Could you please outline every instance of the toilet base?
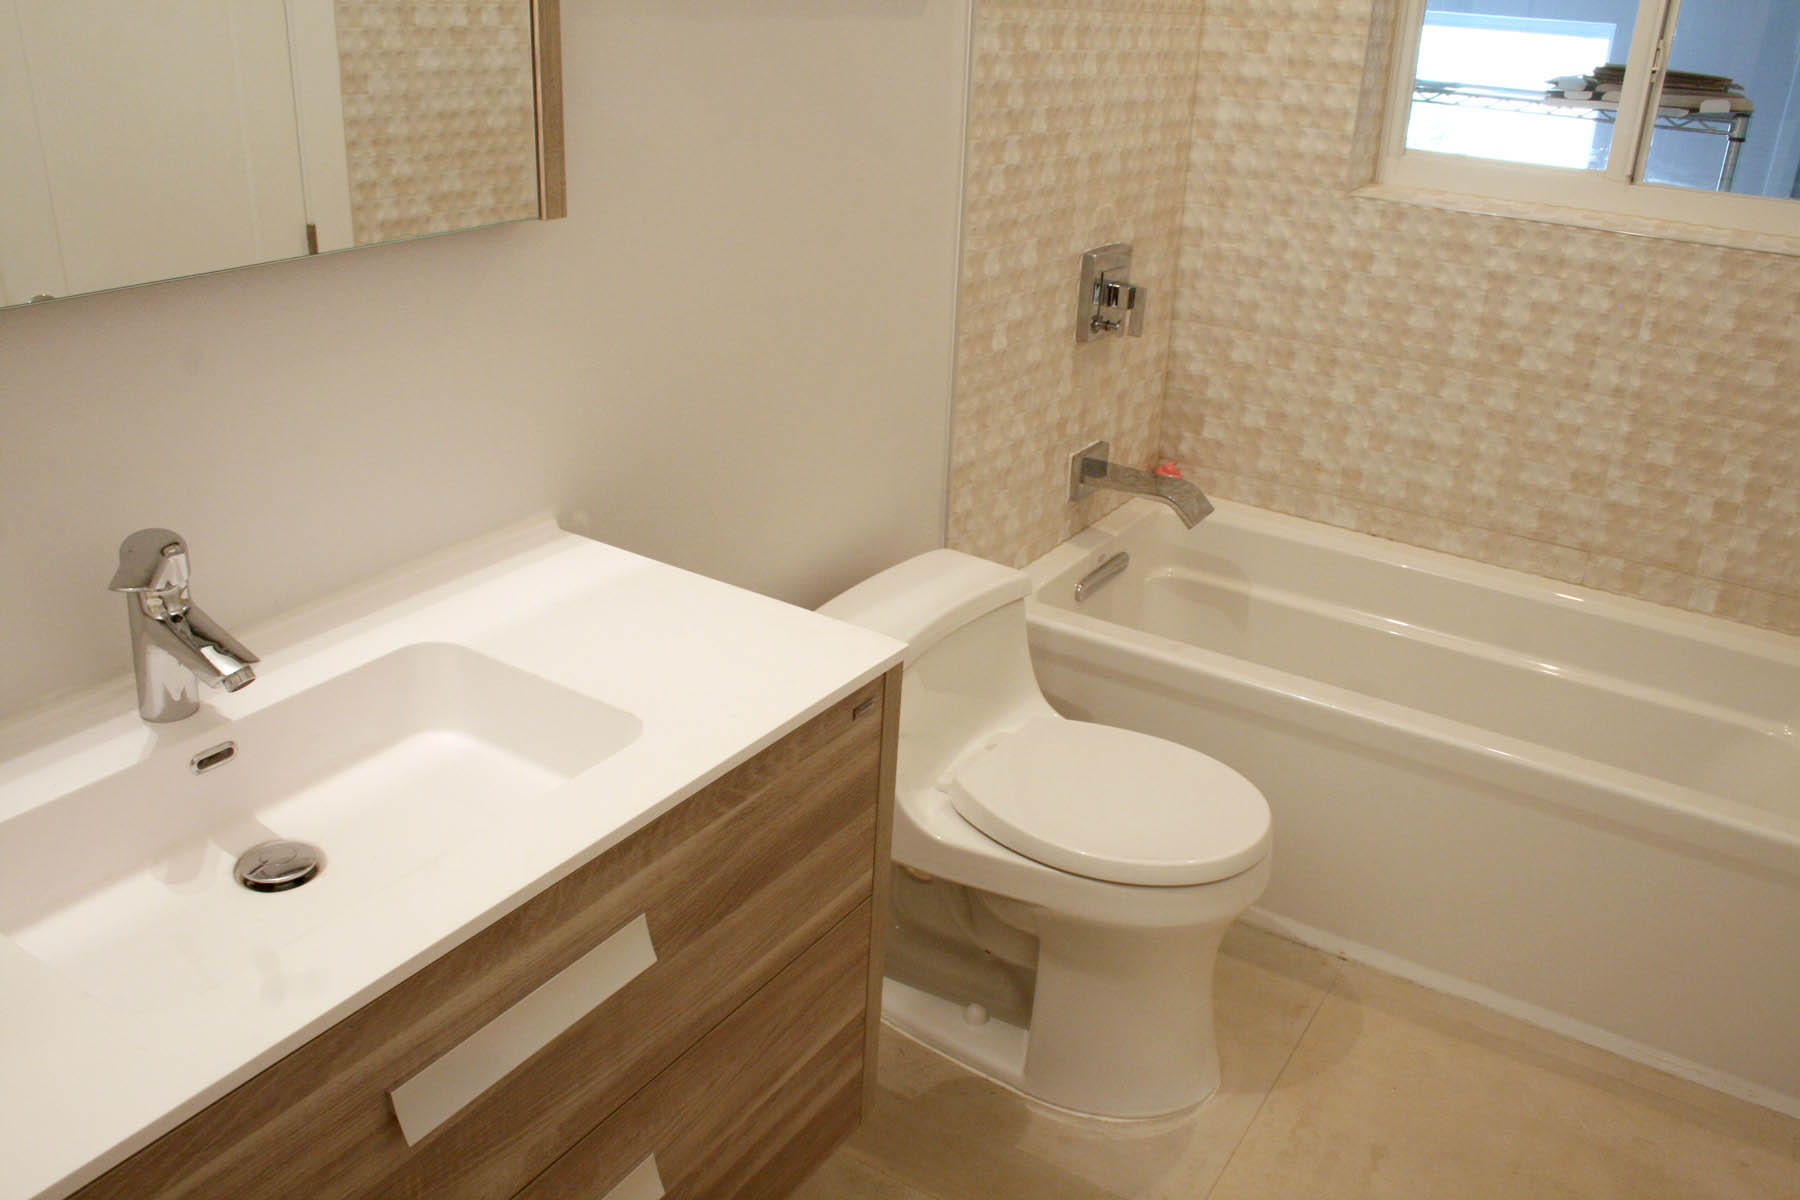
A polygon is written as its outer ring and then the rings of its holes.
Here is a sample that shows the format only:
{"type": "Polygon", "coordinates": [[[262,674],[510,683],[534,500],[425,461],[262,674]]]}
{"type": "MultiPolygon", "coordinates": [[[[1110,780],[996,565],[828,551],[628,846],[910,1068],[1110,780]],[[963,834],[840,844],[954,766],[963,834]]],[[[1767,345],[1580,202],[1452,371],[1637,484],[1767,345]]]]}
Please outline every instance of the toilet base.
{"type": "Polygon", "coordinates": [[[992,1020],[985,1032],[966,1023],[962,1006],[890,979],[884,982],[883,1023],[887,1028],[1041,1108],[1070,1119],[1140,1128],[1188,1118],[1197,1106],[1151,1118],[1110,1117],[1056,1105],[1025,1090],[1019,1077],[1025,1031],[1007,1022],[992,1020]]]}
{"type": "Polygon", "coordinates": [[[891,1026],[983,1076],[1051,1107],[1082,1116],[1114,1120],[1160,1119],[1198,1107],[1218,1088],[1219,1076],[1212,1013],[1212,966],[1223,924],[1190,931],[1172,940],[1165,929],[1150,947],[1114,928],[1103,937],[1063,929],[1053,939],[1061,952],[1041,957],[1031,1030],[988,1015],[979,1006],[956,1002],[890,978],[884,981],[882,1015],[891,1026]]]}
{"type": "Polygon", "coordinates": [[[1108,889],[1101,897],[1136,920],[1121,924],[1102,903],[1053,909],[938,876],[921,889],[895,888],[893,935],[899,948],[884,986],[883,1014],[894,1027],[987,1077],[1055,1108],[1116,1121],[1161,1118],[1193,1109],[1217,1090],[1220,1077],[1213,1018],[1213,970],[1223,933],[1266,887],[1270,864],[1266,858],[1246,872],[1213,883],[1179,888],[1121,888],[1068,877],[1077,887],[1108,889]],[[1028,1010],[990,1014],[970,1001],[988,1003],[1006,990],[983,986],[999,962],[1023,967],[1029,958],[1028,1010]],[[934,951],[960,970],[925,970],[934,951]]]}
{"type": "Polygon", "coordinates": [[[958,1003],[891,978],[883,980],[882,1019],[893,1028],[971,1070],[1009,1088],[1021,1091],[1028,1033],[1016,1025],[994,1017],[978,1023],[968,1019],[968,1005],[958,1003]]]}
{"type": "Polygon", "coordinates": [[[1060,1107],[1121,1119],[1158,1117],[1194,1107],[1212,1095],[1220,1081],[1213,1015],[1213,967],[1227,921],[1185,929],[1139,930],[1097,925],[1058,914],[1039,912],[1036,924],[1040,945],[1035,994],[1022,1078],[1022,1090],[1060,1107]]]}

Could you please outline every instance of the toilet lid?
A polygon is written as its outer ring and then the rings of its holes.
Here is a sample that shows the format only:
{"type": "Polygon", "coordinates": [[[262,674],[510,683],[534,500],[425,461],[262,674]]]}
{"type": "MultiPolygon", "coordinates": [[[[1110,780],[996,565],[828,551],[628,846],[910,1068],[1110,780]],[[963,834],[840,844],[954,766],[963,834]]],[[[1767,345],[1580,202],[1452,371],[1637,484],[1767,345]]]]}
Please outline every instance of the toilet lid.
{"type": "Polygon", "coordinates": [[[984,834],[1020,854],[1057,869],[1103,881],[1147,885],[1194,885],[1222,880],[1250,868],[1268,854],[1271,819],[1265,798],[1246,778],[1220,762],[1186,747],[1141,733],[1086,722],[1040,717],[996,738],[960,764],[945,787],[957,812],[984,834]]]}

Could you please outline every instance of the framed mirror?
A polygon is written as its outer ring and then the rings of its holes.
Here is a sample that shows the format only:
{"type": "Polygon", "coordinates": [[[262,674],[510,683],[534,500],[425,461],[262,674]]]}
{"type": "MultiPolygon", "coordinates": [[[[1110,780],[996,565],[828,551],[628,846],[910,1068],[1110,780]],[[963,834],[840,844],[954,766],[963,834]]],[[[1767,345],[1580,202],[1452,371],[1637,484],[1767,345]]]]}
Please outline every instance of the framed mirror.
{"type": "Polygon", "coordinates": [[[511,221],[565,216],[557,0],[164,0],[0,0],[0,307],[511,221]]]}

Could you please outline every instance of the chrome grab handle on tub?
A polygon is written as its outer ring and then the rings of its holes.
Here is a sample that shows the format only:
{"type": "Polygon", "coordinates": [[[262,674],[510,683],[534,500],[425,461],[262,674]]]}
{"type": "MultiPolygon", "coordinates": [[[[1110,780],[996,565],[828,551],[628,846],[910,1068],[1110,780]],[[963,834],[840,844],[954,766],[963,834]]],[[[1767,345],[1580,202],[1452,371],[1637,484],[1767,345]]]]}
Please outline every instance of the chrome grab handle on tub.
{"type": "Polygon", "coordinates": [[[1130,561],[1129,553],[1121,551],[1107,558],[1097,567],[1086,575],[1074,586],[1074,598],[1079,603],[1084,601],[1092,593],[1127,569],[1130,561]]]}

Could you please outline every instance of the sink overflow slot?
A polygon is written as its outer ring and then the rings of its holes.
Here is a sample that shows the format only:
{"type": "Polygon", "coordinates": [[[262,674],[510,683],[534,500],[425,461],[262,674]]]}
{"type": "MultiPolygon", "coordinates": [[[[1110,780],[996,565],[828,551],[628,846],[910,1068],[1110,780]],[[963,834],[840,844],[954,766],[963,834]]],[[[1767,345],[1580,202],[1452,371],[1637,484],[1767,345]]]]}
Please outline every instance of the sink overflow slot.
{"type": "Polygon", "coordinates": [[[235,742],[228,741],[209,748],[195,755],[190,761],[190,767],[195,774],[201,774],[222,765],[234,757],[236,753],[235,742]]]}

